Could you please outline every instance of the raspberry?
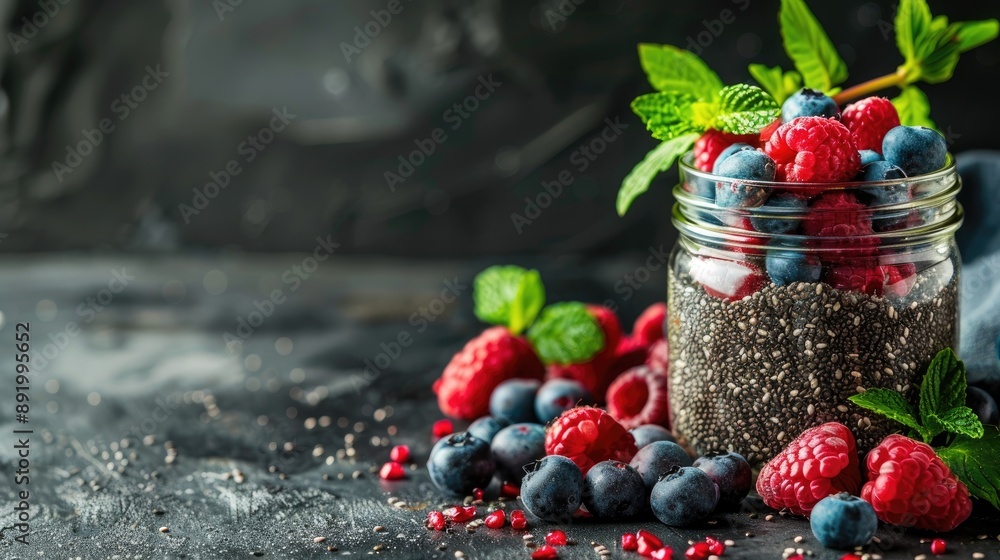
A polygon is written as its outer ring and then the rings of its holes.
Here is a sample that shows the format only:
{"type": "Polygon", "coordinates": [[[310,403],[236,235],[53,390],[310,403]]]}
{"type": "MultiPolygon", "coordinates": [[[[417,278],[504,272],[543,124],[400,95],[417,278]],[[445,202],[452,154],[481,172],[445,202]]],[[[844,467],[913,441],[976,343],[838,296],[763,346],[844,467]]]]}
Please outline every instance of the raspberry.
{"type": "Polygon", "coordinates": [[[409,461],[411,456],[409,447],[406,445],[397,445],[392,448],[390,452],[390,460],[400,463],[404,463],[409,461]]]}
{"type": "Polygon", "coordinates": [[[669,373],[669,344],[665,338],[654,343],[649,349],[645,363],[653,369],[665,374],[669,373]]]}
{"type": "Polygon", "coordinates": [[[619,319],[612,310],[606,307],[597,305],[587,305],[587,310],[594,318],[603,331],[605,342],[605,351],[616,347],[622,335],[622,331],[619,319]]]}
{"type": "Polygon", "coordinates": [[[505,327],[491,327],[465,345],[451,360],[444,370],[442,377],[434,383],[434,390],[438,397],[439,407],[446,415],[465,420],[474,420],[488,413],[490,396],[496,386],[507,379],[516,378],[542,379],[545,368],[526,339],[512,335],[505,327]]]}
{"type": "Polygon", "coordinates": [[[506,517],[504,510],[498,509],[487,515],[484,519],[484,523],[488,528],[495,529],[501,528],[505,525],[506,517]]]}
{"type": "Polygon", "coordinates": [[[384,464],[379,471],[380,478],[384,480],[400,480],[406,478],[406,472],[404,467],[398,462],[394,461],[391,461],[384,464]]]}
{"type": "Polygon", "coordinates": [[[631,336],[622,336],[618,342],[617,346],[610,351],[604,350],[587,362],[576,364],[563,365],[555,364],[548,366],[546,379],[572,379],[580,382],[594,398],[600,400],[604,398],[608,387],[621,373],[631,368],[644,363],[647,353],[647,345],[631,336]]]}
{"type": "Polygon", "coordinates": [[[567,543],[567,536],[565,532],[559,529],[555,529],[546,534],[545,539],[546,544],[554,546],[565,546],[567,543]]]}
{"type": "Polygon", "coordinates": [[[865,205],[860,202],[854,194],[842,191],[831,191],[818,196],[809,206],[809,213],[802,223],[803,232],[807,235],[814,236],[819,236],[837,226],[847,226],[857,231],[867,233],[872,232],[871,221],[871,214],[865,205]]]}
{"type": "Polygon", "coordinates": [[[866,456],[868,479],[861,491],[861,497],[872,504],[880,520],[896,525],[940,532],[951,531],[968,518],[972,510],[972,505],[967,488],[950,470],[928,445],[894,433],[887,437],[866,456]]]}
{"type": "Polygon", "coordinates": [[[698,138],[694,146],[694,164],[700,171],[711,172],[715,161],[721,152],[726,148],[735,143],[741,142],[756,146],[758,142],[758,136],[753,134],[747,135],[737,135],[714,130],[708,130],[698,138]]]}
{"type": "Polygon", "coordinates": [[[637,451],[633,436],[620,424],[604,410],[593,407],[576,407],[565,412],[547,428],[545,448],[547,454],[565,456],[574,462],[585,475],[594,464],[608,459],[629,462],[637,451]]]}
{"type": "Polygon", "coordinates": [[[768,125],[761,129],[759,136],[759,142],[762,146],[766,144],[781,125],[783,124],[780,118],[774,121],[768,125]]]}
{"type": "Polygon", "coordinates": [[[667,384],[667,376],[662,372],[643,365],[628,370],[615,380],[608,389],[607,398],[608,413],[628,430],[644,424],[657,424],[667,426],[669,415],[667,384]]]}
{"type": "Polygon", "coordinates": [[[873,261],[868,265],[863,261],[857,264],[832,267],[828,272],[825,280],[834,287],[839,289],[860,292],[876,296],[887,295],[900,298],[906,295],[915,283],[915,266],[911,263],[905,263],[898,265],[875,265],[873,261]]]}
{"type": "Polygon", "coordinates": [[[805,431],[761,469],[756,486],[766,505],[777,510],[787,508],[794,514],[808,516],[814,505],[827,496],[841,492],[857,494],[861,481],[855,438],[847,427],[833,421],[805,431]]]}
{"type": "Polygon", "coordinates": [[[880,154],[882,153],[882,144],[884,137],[889,130],[900,125],[900,120],[894,105],[886,98],[873,96],[858,101],[847,106],[842,113],[841,121],[848,129],[858,150],[872,150],[880,154]]]}
{"type": "Polygon", "coordinates": [[[665,303],[659,302],[648,307],[636,320],[634,324],[632,336],[639,341],[644,343],[648,346],[659,340],[664,339],[664,333],[663,328],[667,309],[665,303]]]}
{"type": "Polygon", "coordinates": [[[848,180],[854,177],[860,168],[860,158],[849,130],[842,124],[835,120],[821,117],[799,117],[779,127],[767,142],[764,149],[766,154],[772,158],[776,165],[776,181],[829,183],[848,180]]]}

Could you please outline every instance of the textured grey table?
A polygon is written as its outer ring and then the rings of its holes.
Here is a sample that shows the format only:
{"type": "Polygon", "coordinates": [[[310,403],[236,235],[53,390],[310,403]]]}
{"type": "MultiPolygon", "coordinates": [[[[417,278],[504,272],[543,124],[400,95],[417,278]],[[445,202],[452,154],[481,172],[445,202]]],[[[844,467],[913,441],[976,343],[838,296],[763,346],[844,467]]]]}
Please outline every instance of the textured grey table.
{"type": "MultiPolygon", "coordinates": [[[[384,483],[371,471],[387,459],[389,444],[410,443],[418,466],[431,446],[430,424],[440,417],[428,387],[453,352],[479,328],[470,314],[470,276],[486,263],[401,264],[396,262],[331,259],[300,280],[296,290],[281,277],[303,263],[304,254],[247,258],[219,257],[174,259],[102,258],[15,258],[0,263],[0,423],[0,558],[321,558],[377,555],[388,558],[452,558],[460,550],[469,558],[529,558],[520,534],[509,529],[436,533],[422,527],[427,508],[443,501],[419,466],[402,482],[384,483]],[[17,322],[30,322],[32,354],[40,356],[31,375],[29,424],[14,423],[14,336],[17,322]],[[15,486],[15,429],[30,428],[30,486],[15,486]],[[364,375],[364,364],[405,331],[414,340],[378,375],[364,375]],[[30,489],[30,545],[14,542],[16,491],[30,489]],[[225,344],[224,332],[239,337],[240,316],[252,324],[274,288],[284,294],[241,344],[225,344]],[[455,303],[434,303],[444,289],[461,293],[455,303]],[[406,501],[406,509],[389,505],[391,496],[406,501]]],[[[680,531],[649,520],[625,524],[576,523],[562,528],[579,544],[561,549],[560,558],[597,559],[591,541],[609,546],[616,558],[639,558],[618,548],[620,533],[645,527],[664,539],[681,559],[688,540],[711,534],[736,541],[725,558],[780,558],[787,547],[802,547],[820,558],[840,558],[843,552],[827,550],[814,541],[805,520],[752,514],[752,499],[744,511],[716,516],[705,525],[680,531]]],[[[611,288],[640,261],[627,256],[598,264],[555,260],[542,269],[553,299],[611,297],[629,320],[664,291],[662,269],[627,300],[611,288]]],[[[979,509],[960,531],[947,536],[951,558],[969,558],[975,550],[1000,558],[997,517],[979,509]]],[[[923,534],[882,527],[870,552],[905,559],[929,551],[923,534]]],[[[533,525],[530,530],[540,541],[549,527],[533,525]]]]}

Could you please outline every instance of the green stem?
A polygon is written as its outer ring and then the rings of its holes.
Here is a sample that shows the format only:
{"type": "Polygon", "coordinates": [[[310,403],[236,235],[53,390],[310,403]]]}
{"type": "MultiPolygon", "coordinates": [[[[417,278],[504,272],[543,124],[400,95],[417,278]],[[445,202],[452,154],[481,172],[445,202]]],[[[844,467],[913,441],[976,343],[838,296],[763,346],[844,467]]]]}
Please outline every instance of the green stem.
{"type": "Polygon", "coordinates": [[[907,75],[905,68],[901,66],[896,72],[873,79],[851,87],[840,92],[833,97],[837,104],[841,105],[847,102],[893,86],[902,86],[905,82],[907,75]]]}

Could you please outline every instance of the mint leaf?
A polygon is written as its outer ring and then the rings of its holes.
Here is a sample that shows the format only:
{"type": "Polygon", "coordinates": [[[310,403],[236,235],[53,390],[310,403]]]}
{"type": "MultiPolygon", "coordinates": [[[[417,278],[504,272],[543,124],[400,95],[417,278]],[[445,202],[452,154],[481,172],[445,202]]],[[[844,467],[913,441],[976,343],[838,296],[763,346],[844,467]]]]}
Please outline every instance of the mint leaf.
{"type": "Polygon", "coordinates": [[[900,0],[894,22],[897,47],[907,63],[916,62],[921,44],[924,44],[925,36],[929,33],[932,19],[930,10],[925,0],[900,0]]]}
{"type": "Polygon", "coordinates": [[[977,439],[983,436],[984,432],[984,428],[977,414],[970,408],[966,406],[961,406],[950,409],[942,415],[935,417],[936,422],[943,427],[945,431],[966,436],[977,439]]]}
{"type": "Polygon", "coordinates": [[[591,358],[604,347],[605,342],[603,332],[596,320],[587,310],[584,304],[577,302],[564,302],[550,305],[543,310],[537,321],[528,331],[527,336],[544,363],[549,364],[566,364],[584,362],[591,358]]]}
{"type": "Polygon", "coordinates": [[[515,266],[494,266],[486,269],[476,276],[473,285],[474,313],[482,322],[506,326],[513,334],[518,334],[533,323],[544,305],[545,292],[538,270],[528,270],[515,266]]]}
{"type": "Polygon", "coordinates": [[[988,426],[981,438],[975,439],[960,435],[949,447],[936,449],[936,453],[948,466],[951,471],[968,487],[971,495],[988,502],[1000,510],[1000,462],[996,461],[1000,454],[1000,432],[996,427],[988,426]]]}
{"type": "Polygon", "coordinates": [[[924,126],[930,128],[936,128],[935,123],[929,118],[930,108],[929,102],[925,94],[917,87],[913,85],[908,85],[903,88],[899,96],[895,97],[891,101],[895,107],[900,118],[901,124],[909,126],[924,126]]]}
{"type": "Polygon", "coordinates": [[[957,39],[959,52],[964,52],[991,41],[997,37],[1000,32],[1000,23],[995,19],[988,20],[963,22],[956,22],[957,30],[957,39]]]}
{"type": "Polygon", "coordinates": [[[904,425],[919,432],[922,428],[916,417],[913,407],[897,392],[892,390],[875,388],[849,397],[850,401],[860,407],[874,412],[904,425]]]}
{"type": "Polygon", "coordinates": [[[921,383],[919,394],[919,412],[924,429],[921,433],[926,442],[947,429],[944,420],[952,409],[964,406],[966,394],[966,372],[964,363],[948,348],[939,352],[931,361],[921,383]]]}
{"type": "Polygon", "coordinates": [[[638,46],[640,63],[652,87],[658,91],[686,93],[702,98],[712,99],[723,86],[719,77],[709,66],[696,55],[690,51],[669,45],[643,43],[638,46]]]}
{"type": "Polygon", "coordinates": [[[827,92],[847,79],[848,74],[846,65],[837,52],[829,38],[803,0],[782,0],[779,15],[780,29],[786,51],[801,75],[806,87],[827,92]]]}
{"type": "Polygon", "coordinates": [[[617,196],[616,208],[619,215],[624,216],[628,209],[636,198],[647,191],[652,181],[656,175],[671,168],[677,158],[688,151],[698,137],[699,133],[689,133],[664,142],[646,154],[643,160],[633,168],[623,181],[617,196]]]}
{"type": "Polygon", "coordinates": [[[631,108],[641,119],[653,137],[662,140],[668,140],[690,132],[701,132],[692,122],[692,104],[698,100],[690,94],[674,92],[662,92],[642,95],[633,100],[631,108]]]}
{"type": "Polygon", "coordinates": [[[756,133],[776,119],[780,112],[780,108],[773,98],[760,88],[744,84],[725,87],[720,91],[719,112],[715,117],[712,128],[735,134],[749,134],[756,133]]]}
{"type": "Polygon", "coordinates": [[[759,83],[762,88],[769,93],[780,106],[790,95],[801,89],[801,76],[795,71],[784,72],[780,67],[769,68],[762,64],[749,64],[748,70],[752,77],[759,83]]]}

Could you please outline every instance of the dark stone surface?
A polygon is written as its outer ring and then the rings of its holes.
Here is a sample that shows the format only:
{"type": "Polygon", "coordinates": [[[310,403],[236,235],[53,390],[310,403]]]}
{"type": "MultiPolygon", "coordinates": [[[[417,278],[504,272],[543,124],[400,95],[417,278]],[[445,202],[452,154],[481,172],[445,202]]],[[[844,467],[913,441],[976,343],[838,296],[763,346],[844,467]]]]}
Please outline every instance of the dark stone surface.
{"type": "MultiPolygon", "coordinates": [[[[430,424],[440,417],[428,386],[451,354],[480,327],[471,319],[468,289],[453,304],[431,305],[448,281],[466,285],[478,266],[443,263],[406,265],[331,259],[293,291],[284,284],[287,297],[241,346],[227,349],[221,334],[235,331],[238,316],[246,316],[301,255],[249,259],[215,258],[148,261],[139,259],[24,259],[0,264],[1,360],[4,373],[0,405],[0,558],[21,558],[308,558],[367,555],[380,544],[385,558],[452,558],[459,549],[469,558],[528,558],[520,532],[482,528],[470,535],[461,525],[452,533],[428,532],[422,524],[427,508],[444,502],[419,465],[405,482],[384,483],[371,471],[387,459],[388,444],[408,443],[421,466],[431,445],[430,424]],[[31,543],[27,548],[13,541],[14,473],[13,407],[12,386],[14,324],[30,320],[33,355],[55,357],[31,378],[31,543]],[[78,313],[77,306],[99,296],[116,268],[136,277],[98,313],[78,313]],[[362,368],[404,331],[415,341],[369,382],[362,368]],[[45,348],[72,320],[82,329],[59,350],[45,348]],[[441,311],[423,332],[408,319],[423,306],[441,311]],[[228,284],[217,296],[205,291],[223,274],[228,284]],[[387,503],[390,496],[405,500],[410,507],[399,509],[387,503]],[[168,444],[177,454],[168,464],[168,444]]],[[[645,527],[664,539],[681,559],[688,540],[711,534],[736,541],[725,558],[780,558],[785,547],[801,547],[826,560],[843,556],[816,544],[805,521],[770,514],[751,499],[742,512],[715,516],[704,525],[684,530],[668,528],[651,519],[622,525],[583,521],[562,527],[579,544],[560,550],[560,558],[597,559],[591,540],[609,546],[615,558],[638,558],[617,548],[621,533],[645,527]]],[[[616,280],[633,269],[629,259],[600,263],[550,263],[543,272],[552,299],[609,295],[616,280]],[[588,281],[573,277],[583,269],[595,271],[588,281]]],[[[969,557],[975,551],[998,557],[997,517],[980,509],[959,531],[946,536],[952,557],[969,557]]],[[[919,541],[931,535],[880,527],[881,543],[868,548],[886,558],[911,558],[930,549],[919,541]]],[[[660,273],[632,298],[617,301],[627,321],[664,290],[660,273]]],[[[540,541],[549,527],[536,523],[528,530],[540,541]]]]}

